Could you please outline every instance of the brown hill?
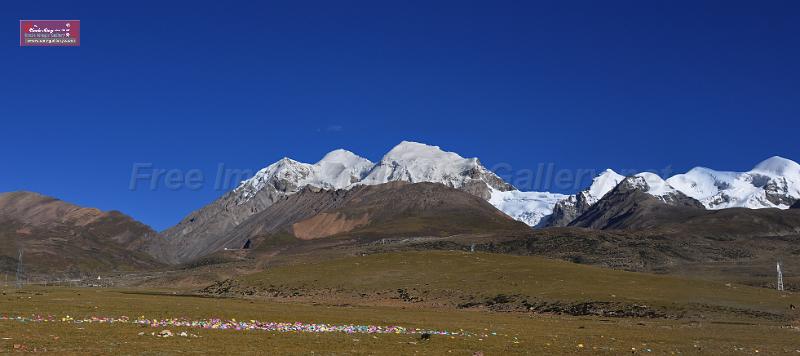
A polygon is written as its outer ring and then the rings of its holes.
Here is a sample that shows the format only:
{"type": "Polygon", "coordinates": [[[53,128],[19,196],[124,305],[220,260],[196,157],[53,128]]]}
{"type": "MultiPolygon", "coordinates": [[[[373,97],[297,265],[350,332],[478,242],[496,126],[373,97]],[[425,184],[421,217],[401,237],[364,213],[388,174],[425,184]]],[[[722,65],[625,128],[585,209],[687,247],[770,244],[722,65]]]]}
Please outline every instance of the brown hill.
{"type": "Polygon", "coordinates": [[[17,267],[18,250],[23,249],[23,267],[28,274],[45,274],[56,273],[60,275],[117,270],[137,270],[155,267],[161,265],[151,257],[139,251],[151,240],[157,237],[157,233],[145,225],[117,211],[104,212],[97,209],[80,207],[57,199],[30,192],[13,192],[0,194],[0,268],[5,272],[15,271],[17,267]]]}

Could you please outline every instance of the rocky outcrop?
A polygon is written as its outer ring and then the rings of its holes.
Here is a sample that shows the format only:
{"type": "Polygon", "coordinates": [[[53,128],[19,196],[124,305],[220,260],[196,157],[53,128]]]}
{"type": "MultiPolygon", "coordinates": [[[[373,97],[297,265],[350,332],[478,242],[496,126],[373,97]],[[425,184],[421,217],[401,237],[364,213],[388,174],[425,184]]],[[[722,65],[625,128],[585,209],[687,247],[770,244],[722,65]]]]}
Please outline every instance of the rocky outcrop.
{"type": "Polygon", "coordinates": [[[554,227],[561,227],[569,225],[574,220],[588,210],[591,206],[587,201],[584,194],[578,194],[569,196],[569,197],[556,203],[551,216],[548,221],[547,226],[554,227]]]}
{"type": "Polygon", "coordinates": [[[550,227],[561,227],[566,226],[589,209],[594,204],[620,183],[625,177],[617,173],[610,169],[607,169],[593,179],[592,184],[586,189],[558,202],[554,207],[553,212],[546,225],[550,227]]]}

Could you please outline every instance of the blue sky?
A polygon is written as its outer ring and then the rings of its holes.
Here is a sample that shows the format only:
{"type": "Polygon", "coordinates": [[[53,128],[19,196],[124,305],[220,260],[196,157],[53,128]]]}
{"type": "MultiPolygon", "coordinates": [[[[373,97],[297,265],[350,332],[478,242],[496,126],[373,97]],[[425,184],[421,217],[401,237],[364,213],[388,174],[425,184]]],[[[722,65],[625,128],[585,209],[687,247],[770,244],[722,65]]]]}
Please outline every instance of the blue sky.
{"type": "Polygon", "coordinates": [[[16,1],[3,3],[0,57],[1,191],[30,190],[100,209],[117,209],[162,230],[192,211],[224,194],[209,184],[200,189],[128,189],[133,163],[150,163],[158,169],[200,170],[212,179],[219,163],[231,168],[258,169],[284,156],[312,163],[334,148],[346,148],[374,161],[402,139],[420,141],[481,159],[489,168],[503,162],[517,170],[534,169],[541,163],[553,163],[559,169],[660,169],[667,166],[679,173],[697,165],[729,170],[746,170],[772,154],[800,160],[797,135],[800,128],[800,3],[793,1],[746,2],[726,1],[566,1],[562,2],[486,1],[353,1],[177,2],[16,1]],[[18,48],[19,19],[63,19],[81,19],[82,38],[80,48],[18,48]]]}

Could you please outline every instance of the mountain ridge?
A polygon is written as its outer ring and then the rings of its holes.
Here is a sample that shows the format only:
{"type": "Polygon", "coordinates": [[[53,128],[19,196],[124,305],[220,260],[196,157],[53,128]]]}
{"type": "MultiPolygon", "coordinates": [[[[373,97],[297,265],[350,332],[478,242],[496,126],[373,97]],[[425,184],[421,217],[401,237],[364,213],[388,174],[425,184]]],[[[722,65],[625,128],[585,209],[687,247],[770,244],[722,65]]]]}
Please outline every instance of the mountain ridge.
{"type": "MultiPolygon", "coordinates": [[[[453,152],[444,151],[439,147],[411,141],[403,141],[388,152],[376,163],[343,149],[331,151],[315,164],[302,163],[288,158],[284,158],[266,167],[217,200],[191,213],[176,225],[162,232],[171,249],[190,243],[191,237],[203,239],[218,238],[231,231],[250,217],[309,186],[330,190],[341,189],[347,190],[362,185],[374,185],[397,181],[438,183],[470,193],[487,201],[506,214],[533,227],[566,226],[588,210],[626,177],[609,169],[597,176],[589,187],[573,195],[555,193],[520,191],[483,166],[477,158],[465,158],[453,152]]],[[[785,209],[800,198],[800,165],[781,157],[773,157],[758,164],[746,177],[759,177],[752,188],[763,193],[766,202],[768,197],[782,205],[747,206],[752,207],[777,207],[785,209]]],[[[645,172],[635,174],[647,183],[646,193],[666,202],[676,196],[697,198],[708,210],[725,206],[711,204],[707,198],[719,192],[701,189],[708,187],[694,182],[698,172],[708,172],[712,175],[734,179],[742,174],[696,168],[682,175],[676,175],[665,180],[656,174],[645,172]]],[[[746,200],[729,199],[734,205],[746,200]]],[[[164,248],[158,247],[151,252],[158,254],[164,248]]]]}
{"type": "Polygon", "coordinates": [[[106,272],[116,270],[139,270],[155,268],[162,265],[144,252],[147,246],[158,238],[158,234],[148,226],[118,211],[106,211],[78,206],[55,198],[32,192],[20,191],[0,193],[0,259],[0,268],[7,271],[16,267],[19,249],[23,251],[26,273],[54,273],[74,274],[92,272],[106,272]]]}
{"type": "Polygon", "coordinates": [[[751,170],[744,172],[718,171],[703,167],[696,167],[686,173],[675,175],[667,179],[668,183],[690,196],[700,201],[709,209],[719,209],[735,207],[756,208],[775,208],[786,209],[796,201],[800,199],[800,164],[785,158],[774,156],[759,163],[751,170]]]}
{"type": "Polygon", "coordinates": [[[651,227],[649,216],[678,215],[705,210],[700,202],[675,190],[671,190],[667,187],[652,186],[651,184],[659,184],[660,179],[649,175],[639,175],[626,178],[594,204],[585,212],[569,223],[569,226],[597,229],[611,229],[646,228],[651,227]]]}
{"type": "Polygon", "coordinates": [[[547,221],[546,226],[553,226],[557,227],[566,226],[589,209],[594,204],[617,186],[625,177],[610,169],[606,170],[594,178],[591,185],[584,190],[559,201],[555,205],[551,216],[547,221]]]}
{"type": "MultiPolygon", "coordinates": [[[[518,191],[494,173],[482,166],[477,158],[465,158],[455,153],[445,151],[438,147],[410,141],[402,141],[386,154],[375,164],[346,150],[339,149],[326,154],[324,158],[315,164],[308,164],[285,158],[266,167],[231,191],[209,204],[189,214],[176,225],[163,231],[164,241],[152,246],[150,252],[161,259],[174,263],[185,261],[189,256],[167,256],[163,251],[179,251],[179,247],[190,244],[192,239],[209,240],[221,238],[249,218],[308,186],[329,190],[342,189],[348,190],[363,185],[376,185],[399,181],[415,183],[428,182],[439,183],[471,194],[491,202],[493,194],[518,191]],[[337,169],[329,169],[335,162],[337,169]]],[[[550,206],[555,203],[554,198],[560,198],[564,195],[547,193],[543,195],[528,196],[518,200],[526,204],[544,199],[550,206]]],[[[535,219],[543,215],[536,214],[535,219]]]]}

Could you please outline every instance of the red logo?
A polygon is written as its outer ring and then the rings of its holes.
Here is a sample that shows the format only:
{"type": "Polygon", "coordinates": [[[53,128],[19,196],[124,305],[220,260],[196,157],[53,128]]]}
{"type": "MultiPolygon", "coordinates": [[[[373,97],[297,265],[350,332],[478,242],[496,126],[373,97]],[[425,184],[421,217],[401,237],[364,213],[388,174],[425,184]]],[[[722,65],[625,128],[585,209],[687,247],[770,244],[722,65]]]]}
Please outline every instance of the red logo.
{"type": "Polygon", "coordinates": [[[20,46],[80,46],[80,20],[20,20],[20,46]]]}

